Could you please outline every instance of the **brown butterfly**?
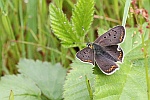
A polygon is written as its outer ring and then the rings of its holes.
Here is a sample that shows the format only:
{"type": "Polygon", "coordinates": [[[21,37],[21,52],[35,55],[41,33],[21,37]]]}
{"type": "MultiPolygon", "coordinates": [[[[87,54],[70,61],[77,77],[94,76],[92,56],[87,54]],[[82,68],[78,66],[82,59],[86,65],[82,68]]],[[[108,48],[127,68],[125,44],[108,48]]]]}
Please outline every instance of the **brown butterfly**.
{"type": "Polygon", "coordinates": [[[105,33],[99,37],[93,42],[95,43],[88,43],[87,47],[77,52],[76,57],[80,59],[81,61],[86,62],[92,63],[94,65],[96,61],[96,63],[100,69],[104,74],[109,75],[113,74],[115,71],[119,69],[118,64],[117,66],[116,62],[122,62],[123,58],[123,50],[117,45],[122,42],[125,36],[125,28],[122,26],[116,26],[105,33]]]}

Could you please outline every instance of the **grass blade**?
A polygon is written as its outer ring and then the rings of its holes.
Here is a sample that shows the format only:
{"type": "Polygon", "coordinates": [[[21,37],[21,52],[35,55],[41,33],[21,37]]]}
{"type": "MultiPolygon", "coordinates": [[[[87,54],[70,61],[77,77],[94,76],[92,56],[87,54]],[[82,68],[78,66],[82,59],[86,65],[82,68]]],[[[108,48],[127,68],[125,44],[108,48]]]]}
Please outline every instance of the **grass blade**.
{"type": "Polygon", "coordinates": [[[127,18],[130,5],[131,1],[132,0],[126,0],[124,11],[123,19],[122,24],[122,26],[125,26],[127,18]]]}

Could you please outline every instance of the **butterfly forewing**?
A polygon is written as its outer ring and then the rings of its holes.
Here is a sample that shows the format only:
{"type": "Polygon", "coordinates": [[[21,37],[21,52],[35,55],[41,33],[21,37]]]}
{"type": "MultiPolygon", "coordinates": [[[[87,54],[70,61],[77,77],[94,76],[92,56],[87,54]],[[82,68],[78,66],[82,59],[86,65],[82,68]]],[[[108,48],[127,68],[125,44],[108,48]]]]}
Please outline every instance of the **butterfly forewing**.
{"type": "Polygon", "coordinates": [[[109,75],[113,74],[115,71],[119,69],[118,65],[114,62],[111,60],[106,58],[105,56],[101,55],[95,55],[95,59],[96,63],[100,69],[104,74],[109,75]]]}
{"type": "Polygon", "coordinates": [[[82,50],[77,52],[76,57],[80,59],[81,61],[86,62],[92,63],[94,66],[94,50],[88,47],[87,47],[83,49],[82,50]]]}
{"type": "Polygon", "coordinates": [[[113,28],[108,31],[96,39],[94,43],[97,43],[102,46],[106,46],[115,45],[122,42],[124,38],[125,34],[125,30],[123,26],[117,26],[113,28]]]}

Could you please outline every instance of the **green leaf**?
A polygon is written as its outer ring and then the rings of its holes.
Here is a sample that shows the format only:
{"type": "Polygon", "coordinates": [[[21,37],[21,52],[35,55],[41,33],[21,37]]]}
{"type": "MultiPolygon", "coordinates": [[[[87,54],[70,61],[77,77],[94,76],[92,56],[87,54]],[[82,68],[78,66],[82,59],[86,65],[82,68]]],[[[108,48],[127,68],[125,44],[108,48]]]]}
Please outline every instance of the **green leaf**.
{"type": "Polygon", "coordinates": [[[49,7],[50,17],[50,23],[51,27],[54,32],[54,33],[62,42],[63,46],[68,47],[72,47],[79,46],[80,44],[80,42],[84,42],[84,37],[87,32],[88,31],[93,20],[94,6],[94,0],[80,0],[76,3],[78,4],[75,6],[72,14],[73,14],[71,21],[72,21],[72,24],[70,24],[70,23],[61,9],[57,8],[52,4],[51,3],[49,7]]]}
{"type": "MultiPolygon", "coordinates": [[[[92,74],[92,70],[93,66],[92,65],[87,63],[83,63],[79,61],[75,61],[71,64],[72,68],[68,74],[66,78],[65,84],[64,87],[64,95],[63,93],[64,100],[90,100],[90,95],[88,90],[89,86],[87,86],[86,82],[87,80],[88,79],[89,79],[89,83],[92,87],[93,85],[94,79],[94,75],[92,74]],[[86,78],[87,76],[87,79],[86,78]]],[[[93,88],[92,89],[93,91],[93,88]]]]}
{"type": "Polygon", "coordinates": [[[48,98],[53,100],[56,99],[58,100],[62,98],[62,89],[64,82],[66,74],[66,69],[65,69],[59,64],[52,65],[51,63],[46,62],[42,62],[38,60],[36,61],[24,59],[21,59],[18,65],[19,71],[19,72],[32,79],[37,85],[41,90],[44,95],[48,98]]]}
{"type": "Polygon", "coordinates": [[[7,75],[1,78],[0,85],[0,100],[9,100],[10,92],[13,91],[14,95],[14,99],[17,100],[41,100],[40,98],[41,92],[40,90],[32,80],[19,74],[20,75],[14,76],[16,75],[7,75]]]}
{"type": "MultiPolygon", "coordinates": [[[[75,31],[78,36],[79,40],[82,36],[83,38],[87,32],[88,31],[93,20],[94,6],[94,0],[78,0],[77,5],[74,7],[72,15],[72,24],[75,31]]],[[[82,40],[81,42],[83,42],[82,40]]]]}
{"type": "Polygon", "coordinates": [[[74,35],[74,32],[73,32],[71,24],[69,22],[64,14],[61,9],[57,8],[52,4],[51,3],[49,7],[50,17],[50,23],[51,27],[54,32],[55,35],[61,40],[63,41],[61,42],[71,43],[75,42],[76,38],[74,35]]]}
{"type": "MultiPolygon", "coordinates": [[[[99,69],[94,70],[95,74],[96,74],[95,85],[94,99],[97,100],[101,99],[104,100],[133,100],[131,99],[138,100],[146,100],[148,99],[147,92],[146,76],[145,72],[143,56],[143,52],[141,51],[142,45],[142,40],[140,36],[141,36],[137,29],[135,28],[129,28],[131,29],[126,29],[126,36],[125,40],[121,45],[124,51],[125,57],[123,64],[119,64],[120,66],[120,70],[116,72],[112,75],[111,76],[107,76],[103,74],[102,75],[100,71],[99,73],[99,69]]],[[[144,28],[145,26],[144,24],[143,26],[144,35],[145,39],[145,43],[150,41],[148,38],[149,35],[148,30],[149,29],[144,28]]],[[[146,43],[148,44],[148,52],[150,49],[150,44],[146,43]]],[[[150,62],[150,59],[149,60],[150,62]]]]}
{"type": "Polygon", "coordinates": [[[114,74],[110,76],[108,76],[101,74],[97,71],[96,79],[95,83],[95,87],[94,100],[100,100],[98,99],[105,100],[139,100],[143,100],[147,99],[147,90],[145,76],[145,69],[141,66],[134,66],[132,63],[125,61],[123,65],[122,63],[120,70],[118,71],[114,74]]]}

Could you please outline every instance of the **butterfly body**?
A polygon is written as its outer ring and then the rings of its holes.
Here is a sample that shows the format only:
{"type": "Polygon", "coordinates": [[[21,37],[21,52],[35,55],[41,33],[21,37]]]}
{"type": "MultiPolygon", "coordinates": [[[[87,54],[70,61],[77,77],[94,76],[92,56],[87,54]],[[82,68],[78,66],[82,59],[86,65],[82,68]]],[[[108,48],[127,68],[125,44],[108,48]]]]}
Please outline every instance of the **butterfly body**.
{"type": "Polygon", "coordinates": [[[125,30],[123,26],[116,26],[105,33],[99,37],[93,42],[95,43],[88,43],[88,46],[80,51],[78,51],[76,55],[81,61],[86,62],[92,63],[94,65],[96,61],[96,63],[100,69],[104,74],[109,75],[113,74],[115,71],[119,69],[118,64],[117,66],[116,62],[122,62],[123,56],[123,51],[118,45],[119,42],[120,44],[123,40],[125,35],[125,30]]]}
{"type": "Polygon", "coordinates": [[[105,50],[104,48],[99,45],[98,45],[94,43],[91,45],[93,45],[94,55],[100,55],[106,57],[106,58],[114,61],[116,62],[118,61],[114,58],[113,57],[113,56],[106,51],[105,50]]]}

